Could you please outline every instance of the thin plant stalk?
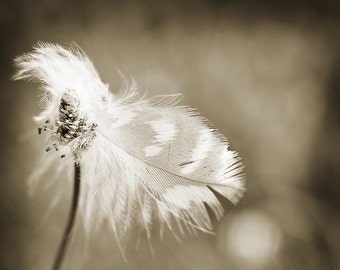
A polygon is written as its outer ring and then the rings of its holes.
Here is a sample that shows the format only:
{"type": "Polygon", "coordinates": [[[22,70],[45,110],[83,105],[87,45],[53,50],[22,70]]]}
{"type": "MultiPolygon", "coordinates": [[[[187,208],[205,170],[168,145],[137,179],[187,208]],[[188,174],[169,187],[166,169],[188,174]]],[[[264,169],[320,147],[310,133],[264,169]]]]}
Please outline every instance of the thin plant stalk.
{"type": "Polygon", "coordinates": [[[62,241],[61,241],[59,249],[54,263],[53,270],[59,270],[63,261],[69,241],[72,230],[74,223],[77,210],[80,188],[80,166],[76,161],[74,164],[75,169],[74,178],[74,184],[73,197],[72,202],[71,209],[67,225],[64,232],[62,241]]]}

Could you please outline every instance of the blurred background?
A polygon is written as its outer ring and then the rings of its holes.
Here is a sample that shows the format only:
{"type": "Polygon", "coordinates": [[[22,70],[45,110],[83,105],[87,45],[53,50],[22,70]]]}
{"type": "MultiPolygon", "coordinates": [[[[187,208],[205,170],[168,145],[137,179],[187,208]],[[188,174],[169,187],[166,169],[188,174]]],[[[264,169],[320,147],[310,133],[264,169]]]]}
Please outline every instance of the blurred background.
{"type": "Polygon", "coordinates": [[[113,92],[119,90],[122,81],[116,70],[126,71],[135,78],[142,93],[147,90],[148,96],[171,93],[184,93],[181,103],[195,108],[229,138],[232,149],[239,152],[246,166],[247,180],[247,193],[236,207],[225,201],[226,215],[220,222],[215,221],[216,235],[199,234],[195,237],[184,237],[182,244],[166,234],[164,240],[159,240],[156,233],[152,240],[153,256],[145,235],[130,238],[126,247],[127,263],[123,260],[113,236],[105,227],[86,239],[80,226],[76,230],[65,259],[63,269],[197,269],[340,269],[340,186],[339,103],[340,91],[339,46],[340,6],[338,1],[199,1],[114,1],[0,0],[0,64],[1,87],[0,102],[2,130],[0,137],[1,150],[0,215],[0,269],[50,269],[68,216],[73,181],[64,178],[65,192],[62,202],[51,210],[48,206],[54,195],[48,192],[41,192],[30,198],[27,191],[27,177],[33,170],[39,154],[41,142],[32,119],[39,111],[39,92],[36,85],[9,81],[14,71],[12,59],[19,54],[29,51],[38,40],[64,44],[73,41],[79,44],[94,62],[104,82],[109,83],[113,92]]]}

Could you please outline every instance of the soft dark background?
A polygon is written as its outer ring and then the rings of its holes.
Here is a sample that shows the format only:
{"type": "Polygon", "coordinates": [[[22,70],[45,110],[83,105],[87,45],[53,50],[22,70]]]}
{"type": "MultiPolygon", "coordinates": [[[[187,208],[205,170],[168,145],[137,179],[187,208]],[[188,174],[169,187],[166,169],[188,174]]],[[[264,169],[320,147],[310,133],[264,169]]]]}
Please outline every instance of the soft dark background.
{"type": "Polygon", "coordinates": [[[240,153],[246,166],[248,192],[237,207],[226,204],[226,217],[216,224],[216,236],[200,234],[196,237],[186,237],[181,244],[167,236],[160,242],[155,236],[152,244],[155,256],[151,255],[149,245],[142,234],[137,245],[135,238],[130,239],[126,249],[128,263],[124,262],[111,232],[104,228],[85,241],[82,229],[78,229],[69,248],[63,269],[310,269],[340,269],[340,235],[339,92],[339,30],[340,6],[338,1],[105,1],[59,1],[55,0],[35,1],[0,0],[1,119],[0,248],[0,269],[50,269],[67,218],[71,193],[71,182],[65,179],[65,197],[56,208],[48,210],[53,195],[41,192],[32,198],[28,196],[26,181],[37,159],[40,142],[32,118],[39,111],[37,86],[27,83],[9,81],[13,72],[12,59],[17,55],[28,51],[38,41],[64,43],[76,41],[92,59],[104,81],[110,84],[113,91],[119,89],[121,80],[116,70],[123,70],[135,77],[141,89],[150,95],[181,92],[185,97],[181,103],[196,108],[230,139],[232,149],[240,153]]]}

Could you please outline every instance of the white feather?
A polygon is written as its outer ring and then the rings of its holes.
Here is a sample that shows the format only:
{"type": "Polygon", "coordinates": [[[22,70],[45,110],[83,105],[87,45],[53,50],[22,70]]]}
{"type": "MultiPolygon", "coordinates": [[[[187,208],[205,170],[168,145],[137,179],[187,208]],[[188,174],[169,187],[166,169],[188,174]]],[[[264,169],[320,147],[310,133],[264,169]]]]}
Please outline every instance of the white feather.
{"type": "Polygon", "coordinates": [[[213,228],[205,205],[210,207],[217,218],[222,218],[223,208],[211,189],[215,190],[235,204],[244,192],[244,181],[243,166],[237,153],[229,150],[226,138],[216,130],[212,129],[206,120],[189,107],[177,106],[179,95],[161,96],[148,99],[138,97],[137,87],[134,80],[130,88],[116,95],[109,91],[108,86],[102,82],[88,57],[76,46],[66,47],[40,42],[31,53],[25,54],[15,59],[18,70],[14,78],[39,80],[45,93],[45,108],[36,119],[42,129],[46,129],[48,136],[48,146],[61,149],[64,159],[59,161],[56,153],[50,155],[50,162],[42,164],[34,176],[37,178],[50,167],[63,164],[65,170],[71,168],[70,164],[74,160],[81,164],[83,182],[79,208],[84,219],[85,229],[90,230],[105,220],[110,223],[117,240],[122,239],[137,222],[149,233],[154,217],[171,229],[177,224],[180,229],[209,231],[213,228]]]}

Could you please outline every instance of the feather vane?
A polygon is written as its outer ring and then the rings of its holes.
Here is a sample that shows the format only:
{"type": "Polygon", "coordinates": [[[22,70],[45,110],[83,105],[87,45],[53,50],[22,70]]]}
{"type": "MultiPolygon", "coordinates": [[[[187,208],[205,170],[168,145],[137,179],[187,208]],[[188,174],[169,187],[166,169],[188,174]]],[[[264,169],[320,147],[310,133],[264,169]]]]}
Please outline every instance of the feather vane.
{"type": "Polygon", "coordinates": [[[151,98],[140,97],[134,80],[124,91],[114,95],[107,85],[103,83],[89,58],[76,46],[65,47],[47,43],[39,43],[32,52],[15,58],[15,62],[18,70],[13,79],[26,79],[39,81],[44,92],[44,109],[35,119],[39,125],[39,131],[46,130],[47,136],[47,147],[61,150],[50,154],[34,175],[36,179],[50,167],[55,165],[60,157],[64,158],[60,169],[70,170],[72,161],[78,162],[82,168],[83,189],[80,200],[80,210],[84,219],[85,228],[89,230],[106,220],[111,226],[118,241],[124,238],[133,225],[140,224],[149,234],[155,217],[172,230],[176,226],[182,231],[212,231],[212,225],[206,206],[207,204],[218,219],[223,216],[223,207],[212,190],[216,191],[234,203],[238,202],[244,191],[244,179],[243,166],[237,153],[230,150],[227,140],[221,133],[211,127],[208,121],[191,108],[177,105],[180,95],[159,96],[151,98]]]}

